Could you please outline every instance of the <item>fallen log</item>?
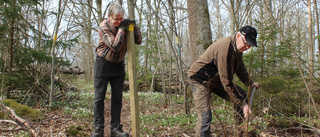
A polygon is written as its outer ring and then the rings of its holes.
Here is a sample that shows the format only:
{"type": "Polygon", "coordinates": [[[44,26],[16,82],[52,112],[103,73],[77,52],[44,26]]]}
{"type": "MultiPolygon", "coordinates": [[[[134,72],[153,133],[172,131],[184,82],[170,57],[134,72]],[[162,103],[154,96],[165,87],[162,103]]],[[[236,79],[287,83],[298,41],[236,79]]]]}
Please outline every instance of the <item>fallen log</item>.
{"type": "Polygon", "coordinates": [[[34,129],[30,126],[29,125],[26,120],[25,120],[17,115],[14,110],[4,104],[3,103],[2,99],[0,97],[0,106],[1,110],[5,112],[7,114],[8,114],[9,117],[21,127],[24,129],[25,129],[31,133],[30,135],[33,137],[36,137],[36,133],[34,129]]]}
{"type": "Polygon", "coordinates": [[[58,72],[64,74],[75,74],[80,75],[81,74],[85,74],[85,71],[81,71],[81,69],[77,66],[72,66],[70,67],[61,67],[57,69],[58,72]]]}

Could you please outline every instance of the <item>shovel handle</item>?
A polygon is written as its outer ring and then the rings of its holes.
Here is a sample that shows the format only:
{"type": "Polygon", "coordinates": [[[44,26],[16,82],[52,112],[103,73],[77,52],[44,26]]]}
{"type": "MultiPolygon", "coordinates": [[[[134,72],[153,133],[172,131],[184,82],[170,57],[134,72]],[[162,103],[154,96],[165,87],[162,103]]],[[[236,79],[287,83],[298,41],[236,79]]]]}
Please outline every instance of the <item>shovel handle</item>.
{"type": "Polygon", "coordinates": [[[251,108],[253,99],[256,89],[256,87],[253,87],[250,99],[249,104],[250,110],[251,108]]]}

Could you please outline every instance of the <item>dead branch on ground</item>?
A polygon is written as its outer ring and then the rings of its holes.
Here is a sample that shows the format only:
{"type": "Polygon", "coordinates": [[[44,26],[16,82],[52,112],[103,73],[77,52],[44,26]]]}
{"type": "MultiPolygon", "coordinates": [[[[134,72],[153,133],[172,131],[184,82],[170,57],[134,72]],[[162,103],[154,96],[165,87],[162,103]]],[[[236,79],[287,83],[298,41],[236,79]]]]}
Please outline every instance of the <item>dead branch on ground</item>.
{"type": "Polygon", "coordinates": [[[5,112],[15,123],[16,121],[16,124],[30,132],[32,137],[36,137],[36,133],[34,129],[28,124],[28,122],[17,115],[14,110],[7,106],[3,104],[1,97],[0,100],[0,106],[1,110],[5,112]]]}

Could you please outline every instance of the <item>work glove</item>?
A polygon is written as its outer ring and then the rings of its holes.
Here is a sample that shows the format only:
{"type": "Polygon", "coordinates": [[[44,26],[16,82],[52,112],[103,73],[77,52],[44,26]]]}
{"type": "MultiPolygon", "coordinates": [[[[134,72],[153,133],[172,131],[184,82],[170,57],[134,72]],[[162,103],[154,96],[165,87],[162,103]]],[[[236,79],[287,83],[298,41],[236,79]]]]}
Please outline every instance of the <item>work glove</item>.
{"type": "Polygon", "coordinates": [[[130,25],[131,23],[135,24],[135,19],[131,19],[129,23],[130,25]]]}
{"type": "Polygon", "coordinates": [[[134,23],[135,25],[135,20],[133,20],[126,18],[126,20],[125,18],[121,24],[120,23],[119,29],[127,29],[130,23],[134,23]]]}

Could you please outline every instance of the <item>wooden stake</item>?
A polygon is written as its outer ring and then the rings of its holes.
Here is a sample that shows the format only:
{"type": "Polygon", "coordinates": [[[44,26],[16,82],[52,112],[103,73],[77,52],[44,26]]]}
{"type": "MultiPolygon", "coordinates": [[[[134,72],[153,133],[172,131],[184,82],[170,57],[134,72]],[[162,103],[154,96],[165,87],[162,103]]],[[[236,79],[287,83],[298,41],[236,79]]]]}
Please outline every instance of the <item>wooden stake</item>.
{"type": "Polygon", "coordinates": [[[128,63],[129,84],[130,96],[131,116],[132,122],[131,120],[132,126],[132,137],[139,137],[139,132],[140,134],[139,127],[140,129],[139,120],[139,116],[138,97],[138,92],[136,72],[136,63],[135,52],[134,33],[134,25],[135,24],[131,23],[128,28],[126,37],[127,43],[128,63]]]}

